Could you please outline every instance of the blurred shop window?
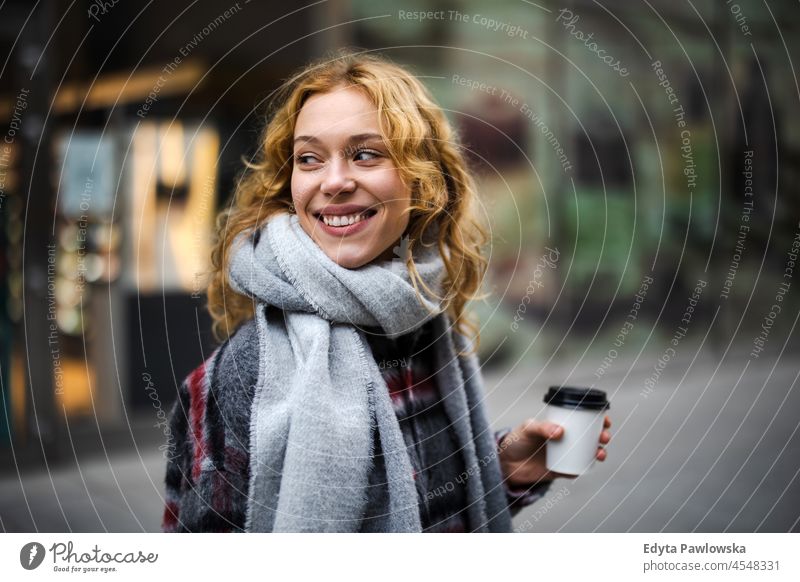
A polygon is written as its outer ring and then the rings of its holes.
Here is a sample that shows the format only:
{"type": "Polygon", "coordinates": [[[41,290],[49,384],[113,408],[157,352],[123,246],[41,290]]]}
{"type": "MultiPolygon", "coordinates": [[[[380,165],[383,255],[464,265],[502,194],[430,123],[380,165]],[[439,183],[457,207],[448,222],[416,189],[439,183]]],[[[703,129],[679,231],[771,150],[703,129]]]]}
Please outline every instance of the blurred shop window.
{"type": "Polygon", "coordinates": [[[492,173],[518,167],[526,167],[529,163],[526,154],[532,158],[533,153],[528,146],[528,124],[526,119],[517,108],[512,107],[496,96],[485,95],[467,108],[466,112],[459,116],[458,124],[462,139],[471,167],[481,173],[492,173]]]}
{"type": "MultiPolygon", "coordinates": [[[[125,125],[105,132],[85,128],[59,135],[55,141],[56,157],[60,162],[53,175],[58,185],[54,228],[53,269],[48,271],[48,284],[52,283],[52,307],[56,350],[55,371],[58,401],[70,416],[92,416],[104,422],[118,422],[123,412],[123,399],[136,394],[133,381],[119,390],[121,373],[126,366],[132,378],[139,369],[132,354],[137,343],[131,333],[143,324],[125,320],[128,302],[172,292],[188,298],[204,292],[209,267],[216,198],[216,170],[219,147],[218,131],[210,127],[172,120],[125,125]]],[[[150,311],[143,317],[147,322],[155,318],[150,311]]]]}
{"type": "MultiPolygon", "coordinates": [[[[628,149],[620,129],[614,124],[595,123],[587,127],[588,134],[580,130],[574,137],[577,156],[576,173],[576,196],[566,198],[564,232],[566,241],[576,240],[569,284],[575,289],[591,289],[588,306],[607,303],[619,293],[626,294],[634,290],[640,275],[639,271],[641,246],[634,244],[633,238],[636,219],[636,213],[631,166],[634,152],[628,150],[636,143],[626,135],[628,149]]],[[[586,313],[593,313],[590,307],[586,313]]]]}
{"type": "Polygon", "coordinates": [[[152,411],[152,397],[157,395],[160,402],[169,403],[175,398],[177,382],[201,361],[210,348],[210,321],[202,304],[206,290],[214,232],[214,217],[217,207],[218,159],[220,147],[219,133],[216,128],[186,119],[145,121],[135,126],[130,137],[131,154],[125,166],[126,226],[124,285],[126,290],[125,313],[130,340],[126,353],[128,401],[133,408],[152,411]],[[148,378],[147,389],[142,390],[144,374],[148,378]]]}
{"type": "Polygon", "coordinates": [[[12,427],[23,426],[25,389],[22,352],[16,345],[16,334],[22,319],[22,264],[24,208],[19,191],[20,182],[18,168],[20,149],[15,141],[0,148],[0,445],[8,445],[11,441],[12,427]]]}
{"type": "Polygon", "coordinates": [[[137,127],[132,139],[131,185],[129,192],[128,230],[130,237],[132,276],[127,284],[143,293],[171,291],[194,293],[205,289],[210,260],[214,215],[216,208],[216,168],[219,149],[219,138],[216,130],[198,125],[186,125],[176,120],[159,123],[146,122],[137,127]]]}
{"type": "Polygon", "coordinates": [[[620,130],[615,126],[603,126],[590,129],[590,135],[581,131],[576,135],[575,142],[577,154],[576,175],[578,185],[588,186],[597,191],[602,192],[602,185],[609,189],[609,193],[632,194],[631,158],[620,130]]]}
{"type": "MultiPolygon", "coordinates": [[[[51,250],[53,268],[48,270],[48,283],[53,295],[51,309],[58,332],[54,362],[57,400],[69,415],[105,415],[100,409],[105,397],[98,394],[97,377],[91,354],[97,328],[101,323],[96,316],[93,308],[100,290],[96,285],[114,282],[120,274],[120,259],[119,252],[121,233],[113,218],[119,183],[119,164],[116,148],[119,136],[112,133],[81,129],[70,133],[65,132],[58,135],[55,141],[56,159],[60,161],[56,174],[57,200],[55,220],[55,248],[51,250]]],[[[102,386],[100,391],[108,395],[110,387],[102,386]]]]}

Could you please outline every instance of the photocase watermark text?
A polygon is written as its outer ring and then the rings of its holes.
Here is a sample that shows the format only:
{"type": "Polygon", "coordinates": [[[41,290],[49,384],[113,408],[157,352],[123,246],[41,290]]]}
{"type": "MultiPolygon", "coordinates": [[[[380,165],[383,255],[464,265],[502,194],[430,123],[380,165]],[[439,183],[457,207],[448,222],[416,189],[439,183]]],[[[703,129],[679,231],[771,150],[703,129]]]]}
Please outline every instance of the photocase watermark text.
{"type": "Polygon", "coordinates": [[[519,323],[524,319],[524,315],[531,300],[537,289],[541,288],[545,285],[542,281],[545,268],[555,269],[561,252],[557,249],[545,248],[547,253],[542,255],[537,263],[532,276],[526,288],[526,292],[518,306],[511,325],[511,330],[516,332],[519,328],[519,323]]]}
{"type": "Polygon", "coordinates": [[[773,302],[767,313],[762,320],[761,329],[753,341],[753,347],[750,354],[750,358],[758,358],[760,354],[765,348],[770,332],[778,316],[781,312],[783,308],[783,301],[791,286],[791,282],[800,249],[800,223],[798,223],[798,228],[787,253],[784,271],[781,282],[779,283],[774,296],[773,302]]]}
{"type": "Polygon", "coordinates": [[[171,460],[171,453],[174,449],[174,439],[169,422],[169,418],[164,410],[151,376],[147,371],[142,374],[142,379],[145,384],[145,390],[148,396],[152,401],[158,420],[154,425],[155,428],[160,428],[163,434],[166,439],[166,443],[161,444],[158,448],[162,452],[164,459],[171,460]]]}
{"type": "Polygon", "coordinates": [[[643,388],[639,394],[645,398],[654,392],[655,388],[658,383],[663,372],[671,360],[677,356],[677,350],[681,341],[688,333],[689,327],[694,317],[695,310],[700,300],[703,291],[707,285],[707,281],[699,279],[689,299],[680,322],[682,325],[677,326],[670,341],[668,346],[659,357],[653,367],[653,371],[649,377],[645,380],[643,388]]]}
{"type": "Polygon", "coordinates": [[[753,150],[745,150],[744,168],[742,173],[745,179],[745,189],[744,194],[745,198],[742,209],[735,247],[720,295],[720,299],[728,299],[732,287],[745,249],[745,242],[750,229],[749,223],[751,214],[754,208],[753,193],[753,173],[752,166],[753,150]]]}
{"type": "Polygon", "coordinates": [[[619,355],[617,348],[622,348],[626,341],[628,334],[632,331],[637,320],[641,306],[646,298],[649,287],[653,282],[653,276],[648,273],[643,279],[637,292],[634,297],[634,302],[631,307],[622,326],[619,330],[613,342],[614,346],[608,350],[607,354],[603,359],[601,364],[594,373],[595,377],[600,378],[605,374],[619,355]]]}
{"type": "Polygon", "coordinates": [[[159,95],[169,79],[180,66],[183,62],[202,42],[230,18],[242,9],[238,1],[235,4],[226,10],[211,21],[197,33],[193,37],[190,41],[180,48],[177,55],[168,63],[162,69],[162,71],[142,105],[136,112],[137,116],[144,119],[150,110],[159,99],[159,95]]]}
{"type": "Polygon", "coordinates": [[[656,60],[651,63],[651,68],[659,81],[659,85],[663,88],[667,97],[668,101],[673,108],[672,113],[677,127],[680,131],[681,148],[681,158],[683,162],[683,173],[686,178],[686,183],[687,189],[691,191],[696,187],[697,181],[691,138],[691,131],[687,128],[686,113],[678,98],[666,73],[660,60],[656,60]]]}
{"type": "Polygon", "coordinates": [[[93,0],[87,11],[88,17],[93,19],[97,22],[100,22],[99,15],[106,15],[112,8],[118,4],[120,0],[93,0]]]}
{"type": "Polygon", "coordinates": [[[421,22],[428,21],[450,21],[464,23],[473,23],[485,28],[495,33],[500,32],[511,38],[520,38],[527,41],[530,37],[530,32],[519,25],[496,19],[477,13],[474,14],[464,13],[457,10],[440,10],[418,11],[398,10],[398,20],[415,21],[421,22]]]}
{"type": "Polygon", "coordinates": [[[629,73],[628,69],[622,65],[621,61],[613,56],[608,54],[606,50],[600,47],[594,39],[594,33],[585,34],[582,30],[576,29],[576,25],[580,19],[579,15],[574,14],[572,10],[565,8],[561,8],[554,20],[559,23],[576,39],[583,42],[584,46],[596,55],[599,59],[622,77],[627,77],[629,73]]]}

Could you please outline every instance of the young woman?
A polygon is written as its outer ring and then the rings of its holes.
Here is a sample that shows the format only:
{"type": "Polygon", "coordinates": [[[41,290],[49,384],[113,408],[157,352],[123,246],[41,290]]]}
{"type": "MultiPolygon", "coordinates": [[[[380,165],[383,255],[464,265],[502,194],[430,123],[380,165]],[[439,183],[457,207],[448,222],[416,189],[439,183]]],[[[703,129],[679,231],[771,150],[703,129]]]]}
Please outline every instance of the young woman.
{"type": "MultiPolygon", "coordinates": [[[[487,263],[481,253],[488,236],[475,216],[476,193],[452,129],[424,86],[405,69],[377,56],[345,52],[306,67],[282,86],[262,138],[260,156],[241,179],[231,208],[221,214],[208,299],[217,334],[228,339],[182,384],[172,413],[163,531],[511,531],[511,515],[543,494],[554,477],[544,466],[544,443],[561,435],[561,427],[531,419],[513,431],[491,432],[486,415],[473,324],[466,318],[465,305],[477,293],[487,263]]],[[[599,445],[597,458],[604,461],[605,451],[599,445]]],[[[600,445],[610,439],[604,430],[600,445]]]]}

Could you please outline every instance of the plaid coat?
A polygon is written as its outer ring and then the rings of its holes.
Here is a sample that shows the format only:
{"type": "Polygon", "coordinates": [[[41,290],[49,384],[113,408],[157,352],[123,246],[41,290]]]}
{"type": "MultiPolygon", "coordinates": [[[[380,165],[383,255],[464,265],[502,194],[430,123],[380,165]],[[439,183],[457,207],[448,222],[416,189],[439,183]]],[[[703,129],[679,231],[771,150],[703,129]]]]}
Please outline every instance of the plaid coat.
{"type": "MultiPolygon", "coordinates": [[[[248,495],[250,462],[249,453],[250,414],[258,371],[258,337],[254,321],[250,320],[185,379],[178,390],[178,397],[171,411],[168,438],[165,505],[162,532],[244,532],[248,495]]],[[[458,478],[464,469],[432,372],[429,334],[428,324],[392,341],[379,333],[367,334],[376,362],[388,386],[414,472],[423,532],[451,532],[470,531],[465,510],[465,480],[458,478]]],[[[511,515],[543,496],[550,484],[542,483],[526,489],[516,490],[505,487],[511,515]]],[[[505,429],[494,434],[498,442],[510,431],[505,429]]],[[[368,510],[361,530],[370,531],[368,510]]],[[[380,464],[382,455],[376,452],[375,462],[380,464]]]]}

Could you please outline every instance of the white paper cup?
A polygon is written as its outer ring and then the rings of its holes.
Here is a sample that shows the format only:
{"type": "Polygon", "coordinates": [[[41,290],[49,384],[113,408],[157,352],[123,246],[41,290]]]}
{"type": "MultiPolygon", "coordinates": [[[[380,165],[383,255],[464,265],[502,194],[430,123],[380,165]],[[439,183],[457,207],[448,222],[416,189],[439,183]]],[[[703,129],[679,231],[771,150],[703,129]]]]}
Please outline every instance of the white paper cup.
{"type": "Polygon", "coordinates": [[[593,389],[569,387],[550,387],[544,401],[548,404],[545,408],[545,419],[562,426],[564,430],[562,438],[558,440],[547,440],[546,467],[551,471],[572,475],[581,475],[594,465],[600,435],[602,431],[605,412],[610,406],[604,391],[593,389]]]}

